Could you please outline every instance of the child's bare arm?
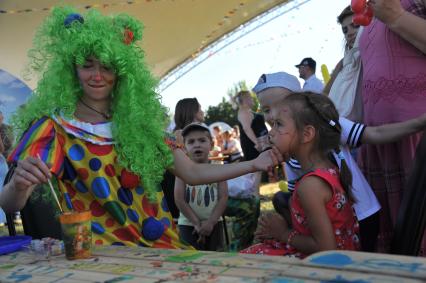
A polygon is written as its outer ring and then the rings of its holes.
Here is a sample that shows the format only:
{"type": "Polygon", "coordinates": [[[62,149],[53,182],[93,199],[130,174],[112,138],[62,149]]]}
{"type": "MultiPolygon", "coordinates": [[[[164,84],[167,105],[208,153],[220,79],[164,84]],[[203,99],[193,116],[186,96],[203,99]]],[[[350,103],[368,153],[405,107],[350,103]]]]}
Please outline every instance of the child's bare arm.
{"type": "Polygon", "coordinates": [[[175,181],[174,194],[176,206],[177,206],[181,213],[183,213],[186,218],[198,229],[200,226],[200,220],[185,200],[185,189],[186,185],[180,178],[176,177],[175,181]]]}
{"type": "MultiPolygon", "coordinates": [[[[325,206],[328,200],[333,196],[329,186],[323,181],[317,177],[312,176],[304,178],[298,186],[297,193],[302,207],[305,213],[312,236],[307,236],[297,235],[292,238],[291,245],[301,252],[307,254],[311,254],[320,251],[335,249],[337,248],[331,222],[328,216],[325,206]]],[[[290,232],[288,232],[283,234],[283,241],[287,242],[290,232]]]]}
{"type": "Polygon", "coordinates": [[[378,144],[394,142],[404,137],[415,133],[425,129],[426,127],[426,113],[413,119],[398,123],[387,124],[379,126],[367,126],[364,131],[363,135],[361,137],[361,142],[365,144],[378,144]]]}
{"type": "Polygon", "coordinates": [[[271,151],[266,151],[262,153],[254,160],[224,165],[195,163],[180,149],[173,150],[174,162],[174,166],[170,170],[177,176],[183,180],[188,184],[194,185],[195,184],[204,184],[227,180],[249,173],[259,171],[267,171],[269,167],[277,164],[282,161],[282,157],[271,151]]]}

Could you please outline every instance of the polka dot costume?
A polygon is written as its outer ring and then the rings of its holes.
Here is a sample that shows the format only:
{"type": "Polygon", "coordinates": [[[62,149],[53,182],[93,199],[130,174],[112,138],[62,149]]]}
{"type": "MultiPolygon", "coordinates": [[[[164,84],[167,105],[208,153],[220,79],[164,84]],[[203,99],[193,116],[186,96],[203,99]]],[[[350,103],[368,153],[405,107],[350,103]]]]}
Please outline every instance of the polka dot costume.
{"type": "Polygon", "coordinates": [[[15,161],[39,154],[44,161],[53,165],[51,171],[57,177],[60,190],[62,194],[62,204],[65,209],[79,211],[90,210],[92,214],[92,223],[93,243],[103,245],[107,244],[154,247],[163,248],[191,248],[180,241],[176,228],[169,211],[162,190],[158,189],[156,202],[151,203],[148,198],[143,187],[143,180],[119,165],[112,138],[106,133],[105,128],[110,127],[110,123],[106,123],[94,125],[73,120],[69,121],[61,117],[49,118],[45,117],[32,124],[9,157],[9,161],[15,161]]]}

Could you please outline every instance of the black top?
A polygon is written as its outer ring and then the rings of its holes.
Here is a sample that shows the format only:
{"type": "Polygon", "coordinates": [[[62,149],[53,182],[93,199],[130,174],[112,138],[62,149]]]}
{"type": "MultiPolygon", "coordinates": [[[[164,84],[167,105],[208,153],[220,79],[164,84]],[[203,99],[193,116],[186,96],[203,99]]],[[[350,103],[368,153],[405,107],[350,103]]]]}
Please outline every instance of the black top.
{"type": "MultiPolygon", "coordinates": [[[[259,154],[255,147],[255,144],[251,140],[246,134],[240,121],[237,122],[240,128],[240,139],[241,145],[244,155],[244,159],[248,161],[256,158],[259,154]]],[[[262,136],[267,135],[268,131],[266,127],[265,122],[263,115],[257,113],[253,113],[253,119],[251,123],[251,127],[256,137],[260,137],[262,136]]]]}
{"type": "Polygon", "coordinates": [[[163,181],[162,179],[161,185],[167,204],[169,210],[173,218],[176,219],[179,217],[179,210],[176,205],[175,203],[174,194],[175,176],[167,170],[166,170],[163,176],[163,181]]]}

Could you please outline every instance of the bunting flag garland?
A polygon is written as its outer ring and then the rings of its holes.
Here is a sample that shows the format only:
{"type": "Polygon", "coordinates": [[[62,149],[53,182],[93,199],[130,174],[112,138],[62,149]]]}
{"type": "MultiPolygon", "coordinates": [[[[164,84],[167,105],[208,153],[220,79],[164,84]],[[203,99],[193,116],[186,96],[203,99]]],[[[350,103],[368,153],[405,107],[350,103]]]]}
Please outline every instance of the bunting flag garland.
{"type": "MultiPolygon", "coordinates": [[[[153,1],[151,0],[146,0],[144,1],[121,1],[110,3],[102,3],[87,5],[77,5],[74,7],[79,8],[85,9],[98,8],[105,8],[122,5],[129,5],[143,3],[148,3],[153,1]]],[[[4,10],[0,9],[0,14],[15,14],[26,13],[35,12],[50,11],[55,5],[53,6],[41,8],[30,8],[18,10],[4,10]]]]}

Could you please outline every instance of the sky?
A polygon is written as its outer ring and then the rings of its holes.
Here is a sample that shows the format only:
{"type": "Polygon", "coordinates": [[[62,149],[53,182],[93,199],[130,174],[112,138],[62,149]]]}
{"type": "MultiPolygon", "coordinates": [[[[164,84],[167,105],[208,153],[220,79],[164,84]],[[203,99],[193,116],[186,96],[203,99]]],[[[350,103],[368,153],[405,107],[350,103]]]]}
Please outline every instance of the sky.
{"type": "MultiPolygon", "coordinates": [[[[160,93],[162,97],[162,103],[173,113],[178,100],[188,97],[196,97],[204,110],[221,102],[223,97],[227,98],[227,91],[240,81],[245,81],[250,88],[254,86],[260,76],[264,73],[283,71],[298,76],[298,70],[294,65],[299,64],[304,57],[313,57],[317,62],[317,76],[322,79],[320,68],[322,64],[326,65],[331,73],[332,69],[343,56],[343,36],[340,26],[336,20],[341,11],[349,4],[349,0],[293,0],[272,13],[268,16],[282,14],[256,29],[247,28],[253,31],[246,33],[238,31],[237,35],[245,34],[241,38],[212,54],[207,59],[160,93]]],[[[27,100],[31,93],[30,89],[23,83],[8,73],[0,69],[0,109],[8,122],[10,115],[16,108],[27,100]]],[[[258,22],[265,22],[265,17],[258,22]]]]}
{"type": "Polygon", "coordinates": [[[247,34],[237,41],[211,56],[160,93],[162,97],[162,103],[169,108],[172,114],[178,100],[188,97],[196,97],[205,111],[211,105],[216,105],[221,102],[222,97],[227,97],[227,91],[240,81],[245,81],[249,87],[253,87],[262,74],[281,71],[285,71],[298,77],[298,70],[294,65],[299,64],[304,57],[311,57],[317,61],[317,77],[322,79],[320,65],[325,64],[328,68],[330,73],[339,60],[343,57],[344,45],[343,35],[340,26],[337,22],[337,17],[344,8],[351,3],[347,0],[295,0],[292,5],[300,4],[300,6],[278,17],[255,30],[247,34]]]}
{"type": "Polygon", "coordinates": [[[0,70],[0,110],[3,114],[7,124],[9,121],[10,117],[19,106],[26,102],[26,101],[30,96],[32,92],[30,88],[24,83],[7,72],[1,69],[0,70]]]}

